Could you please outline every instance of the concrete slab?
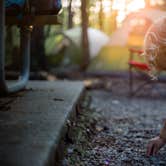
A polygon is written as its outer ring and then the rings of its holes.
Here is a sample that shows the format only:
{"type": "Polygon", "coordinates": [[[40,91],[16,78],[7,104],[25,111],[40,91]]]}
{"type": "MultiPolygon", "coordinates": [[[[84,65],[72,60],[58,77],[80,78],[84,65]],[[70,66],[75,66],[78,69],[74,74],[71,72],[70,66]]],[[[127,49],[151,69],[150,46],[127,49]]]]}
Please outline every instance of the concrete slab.
{"type": "Polygon", "coordinates": [[[31,81],[27,86],[27,90],[24,92],[22,92],[17,95],[5,98],[0,98],[0,166],[36,166],[55,165],[55,156],[58,151],[60,152],[59,145],[63,135],[65,134],[66,124],[65,126],[67,120],[71,115],[84,89],[83,83],[81,82],[55,81],[57,82],[45,82],[31,81]]]}

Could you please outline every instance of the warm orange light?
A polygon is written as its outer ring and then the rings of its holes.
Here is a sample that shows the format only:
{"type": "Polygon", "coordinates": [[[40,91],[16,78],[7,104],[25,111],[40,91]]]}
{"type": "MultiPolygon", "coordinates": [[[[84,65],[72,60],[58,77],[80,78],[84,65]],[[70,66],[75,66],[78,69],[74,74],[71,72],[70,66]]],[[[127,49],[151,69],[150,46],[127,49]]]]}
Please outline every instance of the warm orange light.
{"type": "Polygon", "coordinates": [[[134,1],[130,1],[132,2],[128,4],[127,7],[127,11],[129,12],[133,12],[145,7],[145,3],[144,0],[132,0],[134,1]]]}
{"type": "Polygon", "coordinates": [[[113,3],[112,8],[116,10],[125,10],[126,1],[124,0],[117,0],[113,1],[113,3]]]}
{"type": "Polygon", "coordinates": [[[113,4],[113,9],[120,10],[126,10],[128,12],[136,11],[140,9],[145,7],[145,1],[143,0],[132,0],[127,2],[127,0],[115,0],[113,4]]]}
{"type": "Polygon", "coordinates": [[[165,0],[151,0],[150,3],[152,6],[159,5],[163,5],[165,0]]]}
{"type": "Polygon", "coordinates": [[[115,0],[112,7],[113,9],[118,10],[117,22],[119,26],[120,25],[121,25],[122,22],[126,16],[128,14],[132,12],[139,11],[137,10],[141,9],[145,7],[145,0],[129,0],[131,1],[125,0],[115,0]]]}
{"type": "Polygon", "coordinates": [[[103,9],[104,13],[109,13],[110,11],[111,5],[111,1],[109,0],[104,0],[102,1],[103,9]]]}

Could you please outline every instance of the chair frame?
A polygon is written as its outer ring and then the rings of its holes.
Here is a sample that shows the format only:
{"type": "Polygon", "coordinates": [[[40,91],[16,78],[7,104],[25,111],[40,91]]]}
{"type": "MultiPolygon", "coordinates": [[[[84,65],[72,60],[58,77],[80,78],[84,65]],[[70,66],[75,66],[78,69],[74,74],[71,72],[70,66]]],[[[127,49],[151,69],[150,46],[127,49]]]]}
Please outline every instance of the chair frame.
{"type": "Polygon", "coordinates": [[[129,67],[129,92],[130,96],[134,96],[140,89],[141,88],[147,85],[148,84],[152,84],[156,82],[150,78],[151,77],[148,77],[148,75],[144,83],[140,84],[135,90],[133,87],[134,84],[133,79],[134,81],[133,74],[133,69],[135,69],[135,70],[145,74],[145,73],[147,74],[149,70],[149,68],[147,64],[143,62],[140,62],[140,66],[141,65],[145,68],[141,68],[133,64],[132,62],[134,58],[134,54],[141,56],[141,54],[144,52],[140,49],[129,48],[130,53],[129,58],[129,63],[128,61],[129,67]]]}

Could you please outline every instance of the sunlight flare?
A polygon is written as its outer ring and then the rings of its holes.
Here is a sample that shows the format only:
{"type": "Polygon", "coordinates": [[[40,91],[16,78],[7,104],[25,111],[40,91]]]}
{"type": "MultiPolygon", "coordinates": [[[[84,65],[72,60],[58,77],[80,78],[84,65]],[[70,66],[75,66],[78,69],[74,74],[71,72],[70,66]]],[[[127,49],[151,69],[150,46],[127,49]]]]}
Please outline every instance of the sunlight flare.
{"type": "Polygon", "coordinates": [[[133,12],[145,7],[145,3],[144,0],[138,0],[140,1],[136,0],[133,0],[132,2],[127,5],[127,11],[129,12],[133,12]]]}

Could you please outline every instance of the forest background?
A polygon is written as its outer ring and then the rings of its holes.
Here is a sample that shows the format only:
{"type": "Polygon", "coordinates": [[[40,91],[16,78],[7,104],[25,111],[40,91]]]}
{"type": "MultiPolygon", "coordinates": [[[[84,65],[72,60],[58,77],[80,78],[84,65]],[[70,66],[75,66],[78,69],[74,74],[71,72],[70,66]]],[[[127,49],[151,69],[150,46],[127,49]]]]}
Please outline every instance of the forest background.
{"type": "MultiPolygon", "coordinates": [[[[98,40],[103,40],[97,37],[97,33],[101,32],[111,40],[111,35],[122,27],[127,17],[132,14],[141,10],[151,9],[161,11],[166,11],[166,2],[163,0],[97,0],[62,0],[63,7],[62,10],[58,16],[59,23],[54,25],[46,25],[42,27],[34,27],[33,29],[31,43],[31,70],[49,70],[52,68],[71,68],[85,70],[126,70],[128,67],[127,63],[129,55],[128,48],[131,47],[142,47],[145,33],[140,33],[137,31],[138,27],[132,31],[126,45],[122,46],[117,45],[111,46],[109,42],[102,47],[95,57],[91,58],[88,37],[88,29],[91,28],[100,31],[96,31],[96,35],[93,34],[93,39],[94,43],[98,40]],[[71,36],[67,36],[65,33],[73,29],[71,36]],[[76,40],[77,46],[72,40],[76,40]]],[[[19,50],[19,32],[16,26],[6,27],[6,41],[7,67],[17,69],[20,61],[19,50]]],[[[144,27],[144,24],[138,22],[136,26],[140,26],[144,27]]]]}

